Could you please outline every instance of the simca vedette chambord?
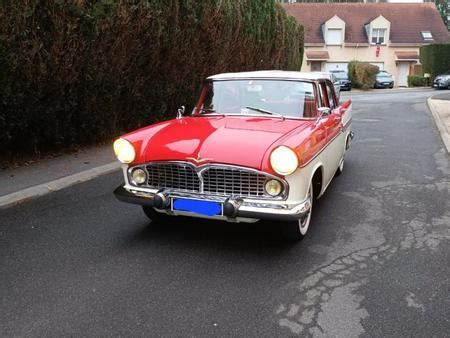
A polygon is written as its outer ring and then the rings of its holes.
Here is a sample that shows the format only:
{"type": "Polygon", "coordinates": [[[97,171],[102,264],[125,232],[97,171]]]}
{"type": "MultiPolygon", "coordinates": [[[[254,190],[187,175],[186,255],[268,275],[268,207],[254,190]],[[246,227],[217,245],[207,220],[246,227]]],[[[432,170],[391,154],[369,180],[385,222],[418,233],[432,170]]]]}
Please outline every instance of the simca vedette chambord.
{"type": "Polygon", "coordinates": [[[327,76],[321,74],[283,71],[259,71],[213,75],[205,80],[198,102],[190,114],[180,109],[176,118],[146,127],[122,136],[114,144],[115,155],[123,164],[124,183],[115,190],[116,197],[122,201],[142,205],[145,214],[154,221],[179,216],[201,217],[232,222],[253,222],[270,219],[280,226],[285,237],[294,240],[300,240],[306,235],[310,225],[313,202],[322,195],[334,176],[342,172],[346,153],[353,137],[351,129],[351,100],[339,104],[333,85],[327,76]]]}

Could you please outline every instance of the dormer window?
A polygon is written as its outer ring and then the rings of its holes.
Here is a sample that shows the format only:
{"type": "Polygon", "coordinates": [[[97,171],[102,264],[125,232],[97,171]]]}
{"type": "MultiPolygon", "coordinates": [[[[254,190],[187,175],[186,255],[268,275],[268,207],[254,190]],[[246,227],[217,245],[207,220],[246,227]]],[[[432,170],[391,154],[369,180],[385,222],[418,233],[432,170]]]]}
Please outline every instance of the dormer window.
{"type": "Polygon", "coordinates": [[[432,41],[433,39],[433,37],[430,31],[423,31],[421,32],[423,40],[428,41],[432,41]]]}
{"type": "Polygon", "coordinates": [[[326,44],[329,45],[341,45],[342,43],[342,29],[327,29],[326,36],[326,44]]]}
{"type": "Polygon", "coordinates": [[[386,29],[382,28],[376,28],[372,29],[372,41],[371,39],[372,44],[383,44],[385,43],[385,39],[386,29]]]}

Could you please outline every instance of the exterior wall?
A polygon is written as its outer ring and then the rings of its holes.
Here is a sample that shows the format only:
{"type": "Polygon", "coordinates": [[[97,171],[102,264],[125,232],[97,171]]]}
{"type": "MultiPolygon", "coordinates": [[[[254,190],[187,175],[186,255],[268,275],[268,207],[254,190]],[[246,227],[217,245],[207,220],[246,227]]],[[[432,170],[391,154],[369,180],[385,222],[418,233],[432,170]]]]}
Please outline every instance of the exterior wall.
{"type": "MultiPolygon", "coordinates": [[[[419,47],[401,47],[385,45],[381,45],[379,57],[376,57],[376,50],[377,46],[364,44],[364,46],[324,46],[326,45],[318,46],[305,46],[305,52],[310,51],[327,51],[329,54],[329,58],[326,62],[350,62],[351,60],[355,60],[373,63],[384,63],[384,70],[390,73],[394,76],[395,85],[397,86],[399,79],[399,70],[398,61],[396,62],[395,52],[414,52],[419,53],[419,47]]],[[[301,70],[304,71],[311,71],[311,65],[309,60],[305,56],[301,70]]],[[[417,63],[413,61],[401,61],[409,63],[410,66],[417,63]]],[[[322,64],[322,71],[325,71],[325,61],[322,64]]]]}

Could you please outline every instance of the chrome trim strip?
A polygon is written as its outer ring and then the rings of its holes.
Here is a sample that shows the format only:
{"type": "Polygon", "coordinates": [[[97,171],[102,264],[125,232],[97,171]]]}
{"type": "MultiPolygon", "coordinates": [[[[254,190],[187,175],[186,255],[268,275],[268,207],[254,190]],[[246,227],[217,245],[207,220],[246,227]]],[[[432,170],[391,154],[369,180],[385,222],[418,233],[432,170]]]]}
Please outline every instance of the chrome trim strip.
{"type": "Polygon", "coordinates": [[[342,131],[346,131],[350,126],[352,122],[352,119],[350,119],[344,126],[343,124],[342,131]]]}
{"type": "MultiPolygon", "coordinates": [[[[217,113],[211,113],[207,114],[191,114],[192,117],[202,117],[219,116],[223,116],[221,117],[228,116],[251,117],[259,117],[272,118],[276,118],[280,119],[280,116],[276,115],[269,115],[261,113],[262,114],[247,114],[229,113],[225,114],[217,113]]],[[[285,119],[292,120],[296,120],[313,121],[317,119],[317,117],[310,118],[304,117],[297,117],[281,115],[285,119]]]]}

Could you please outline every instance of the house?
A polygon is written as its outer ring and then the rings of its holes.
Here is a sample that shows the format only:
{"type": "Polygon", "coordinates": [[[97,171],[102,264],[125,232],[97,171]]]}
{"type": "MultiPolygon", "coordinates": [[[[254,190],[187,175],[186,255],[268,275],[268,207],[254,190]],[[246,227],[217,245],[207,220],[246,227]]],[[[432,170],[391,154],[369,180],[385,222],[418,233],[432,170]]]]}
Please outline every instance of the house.
{"type": "Polygon", "coordinates": [[[288,14],[294,17],[305,27],[305,51],[301,71],[312,71],[347,70],[348,61],[355,60],[369,62],[394,75],[396,86],[407,86],[407,77],[410,73],[413,65],[419,63],[419,51],[421,46],[432,43],[450,43],[450,35],[434,3],[296,3],[283,5],[288,14]]]}

